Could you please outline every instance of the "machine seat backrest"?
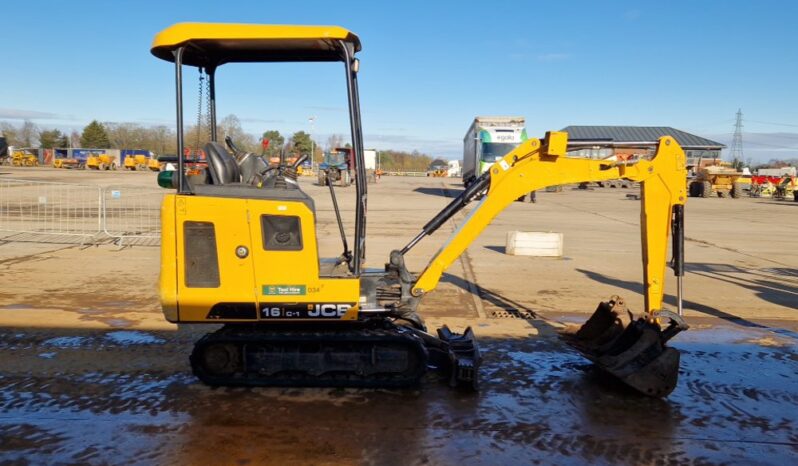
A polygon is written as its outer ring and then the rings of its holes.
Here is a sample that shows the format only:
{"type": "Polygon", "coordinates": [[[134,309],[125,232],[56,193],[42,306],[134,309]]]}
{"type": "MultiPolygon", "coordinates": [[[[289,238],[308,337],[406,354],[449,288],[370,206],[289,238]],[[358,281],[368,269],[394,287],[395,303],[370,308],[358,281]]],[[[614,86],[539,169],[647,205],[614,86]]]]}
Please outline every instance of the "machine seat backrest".
{"type": "Polygon", "coordinates": [[[237,163],[233,156],[229,153],[223,145],[217,142],[210,142],[204,146],[207,157],[207,161],[212,183],[218,185],[241,182],[241,174],[237,163]]]}

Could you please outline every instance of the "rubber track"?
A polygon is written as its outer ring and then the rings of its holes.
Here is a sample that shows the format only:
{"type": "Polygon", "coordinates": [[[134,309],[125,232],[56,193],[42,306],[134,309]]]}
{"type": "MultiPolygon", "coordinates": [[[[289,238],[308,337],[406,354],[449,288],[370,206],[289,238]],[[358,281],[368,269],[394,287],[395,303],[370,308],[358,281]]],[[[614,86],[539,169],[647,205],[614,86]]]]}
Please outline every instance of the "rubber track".
{"type": "Polygon", "coordinates": [[[385,388],[398,388],[416,386],[427,369],[428,353],[421,340],[401,327],[375,328],[353,328],[334,330],[315,330],[263,328],[248,328],[232,326],[226,326],[219,330],[206,335],[196,343],[190,358],[192,369],[195,375],[206,384],[217,386],[291,386],[385,388]],[[316,375],[307,373],[299,374],[295,373],[285,376],[279,374],[265,375],[250,371],[243,367],[236,374],[222,376],[209,374],[200,363],[202,350],[213,344],[224,343],[236,345],[240,355],[245,355],[245,345],[267,344],[277,346],[284,344],[290,348],[303,341],[313,345],[322,345],[328,348],[338,344],[347,349],[358,343],[369,345],[389,344],[405,346],[410,354],[409,360],[414,363],[408,370],[399,374],[376,374],[364,375],[353,372],[316,375]]]}

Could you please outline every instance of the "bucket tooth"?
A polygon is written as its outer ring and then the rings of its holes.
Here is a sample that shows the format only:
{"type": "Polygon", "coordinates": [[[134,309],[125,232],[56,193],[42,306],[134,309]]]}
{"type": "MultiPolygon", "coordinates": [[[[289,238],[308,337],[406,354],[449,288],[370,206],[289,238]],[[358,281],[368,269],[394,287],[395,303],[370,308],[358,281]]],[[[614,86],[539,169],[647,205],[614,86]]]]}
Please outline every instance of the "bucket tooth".
{"type": "Polygon", "coordinates": [[[672,313],[662,312],[653,319],[640,318],[634,319],[632,314],[626,308],[622,299],[614,295],[609,301],[600,303],[593,315],[578,329],[566,329],[561,335],[564,340],[590,360],[600,369],[614,376],[629,386],[648,396],[663,397],[671,393],[677,383],[680,357],[678,351],[665,345],[668,340],[688,327],[681,318],[672,313]],[[663,330],[657,320],[670,319],[668,326],[663,330]]]}
{"type": "Polygon", "coordinates": [[[584,345],[586,349],[600,350],[605,345],[610,344],[620,336],[624,330],[632,320],[632,316],[625,306],[624,300],[617,295],[611,297],[608,301],[599,303],[598,307],[591,317],[577,330],[574,335],[575,341],[580,345],[584,345]]]}

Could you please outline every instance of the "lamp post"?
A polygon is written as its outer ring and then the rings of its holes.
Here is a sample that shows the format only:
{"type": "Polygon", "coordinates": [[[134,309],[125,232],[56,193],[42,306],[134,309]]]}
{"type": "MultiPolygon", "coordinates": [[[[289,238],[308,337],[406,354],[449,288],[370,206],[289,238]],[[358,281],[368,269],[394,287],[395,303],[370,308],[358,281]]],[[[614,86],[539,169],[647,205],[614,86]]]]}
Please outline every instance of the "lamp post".
{"type": "Polygon", "coordinates": [[[310,157],[311,161],[311,169],[314,173],[316,171],[315,150],[315,144],[313,139],[314,123],[317,117],[315,116],[310,116],[308,119],[310,126],[311,151],[310,157]]]}

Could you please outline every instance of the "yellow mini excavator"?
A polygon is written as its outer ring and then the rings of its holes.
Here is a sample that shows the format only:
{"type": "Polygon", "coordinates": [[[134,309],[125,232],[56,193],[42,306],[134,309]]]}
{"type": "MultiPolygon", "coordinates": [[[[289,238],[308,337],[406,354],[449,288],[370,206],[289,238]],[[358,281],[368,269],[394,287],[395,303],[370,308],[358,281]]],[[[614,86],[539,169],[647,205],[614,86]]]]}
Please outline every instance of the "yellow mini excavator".
{"type": "Polygon", "coordinates": [[[160,291],[163,311],[170,323],[225,324],[218,330],[202,337],[189,357],[193,371],[205,384],[222,385],[401,387],[415,385],[429,368],[439,369],[453,386],[477,387],[481,355],[471,328],[458,335],[445,326],[430,334],[416,310],[421,299],[436,287],[442,274],[500,212],[527,192],[563,184],[625,179],[641,183],[641,221],[645,295],[645,311],[636,316],[626,310],[621,297],[604,302],[581,328],[562,337],[598,366],[644,394],[664,397],[676,386],[680,354],[665,343],[687,327],[681,316],[681,277],[683,273],[683,207],[686,195],[685,155],[674,139],[668,136],[643,144],[656,149],[653,157],[629,163],[570,158],[565,153],[583,145],[607,145],[604,141],[569,143],[566,132],[551,132],[541,139],[529,139],[501,159],[425,225],[412,241],[391,253],[383,269],[365,269],[367,191],[358,89],[360,39],[341,27],[182,23],[169,27],[156,36],[151,51],[156,57],[174,63],[176,76],[178,170],[159,173],[159,185],[177,190],[163,199],[160,291]],[[345,74],[352,145],[354,153],[355,207],[354,231],[345,232],[332,183],[328,185],[344,249],[338,258],[318,258],[315,203],[298,185],[295,171],[304,158],[274,166],[254,154],[238,150],[228,137],[226,146],[216,141],[215,72],[219,66],[239,62],[341,62],[345,74]],[[187,179],[184,156],[182,67],[198,67],[208,76],[210,141],[204,148],[208,161],[207,177],[187,179]],[[414,246],[474,200],[477,205],[419,275],[408,272],[403,258],[414,246]],[[673,239],[673,268],[678,282],[678,313],[662,309],[669,234],[673,239]]]}

